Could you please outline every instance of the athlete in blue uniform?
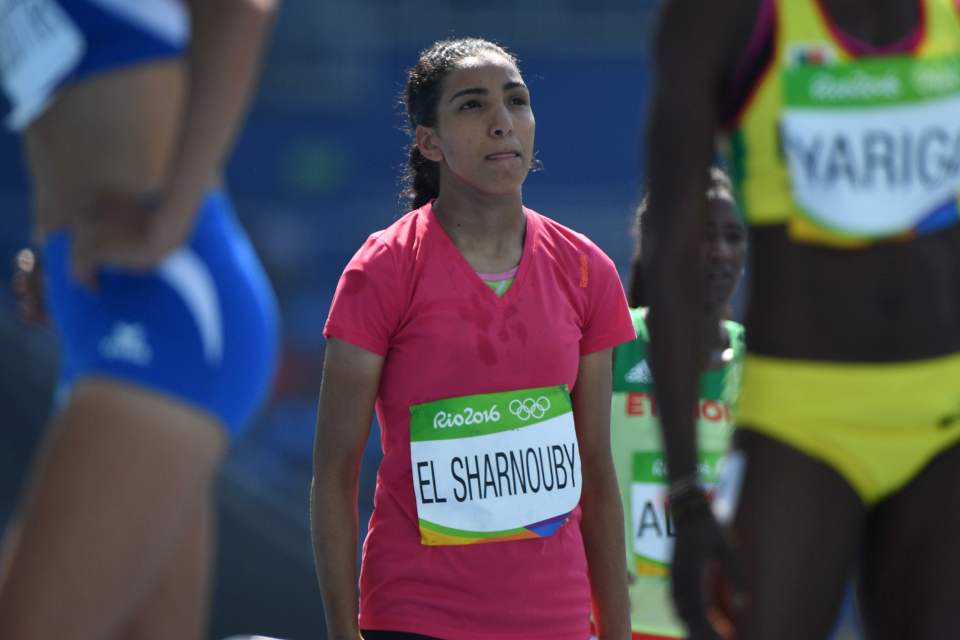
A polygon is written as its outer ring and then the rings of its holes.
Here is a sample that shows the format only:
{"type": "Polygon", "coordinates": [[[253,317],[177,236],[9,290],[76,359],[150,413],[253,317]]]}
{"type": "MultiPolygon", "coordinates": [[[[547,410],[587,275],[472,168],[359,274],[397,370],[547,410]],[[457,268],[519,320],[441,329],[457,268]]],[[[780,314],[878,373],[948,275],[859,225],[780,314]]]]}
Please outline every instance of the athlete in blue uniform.
{"type": "Polygon", "coordinates": [[[62,403],[35,467],[15,525],[5,536],[0,565],[0,638],[22,640],[61,638],[200,638],[203,634],[209,587],[213,513],[212,482],[229,437],[237,434],[266,395],[277,355],[277,314],[272,289],[219,183],[219,172],[248,103],[276,0],[0,0],[0,80],[11,106],[5,124],[22,134],[32,183],[37,235],[43,246],[46,306],[60,343],[62,403]]]}

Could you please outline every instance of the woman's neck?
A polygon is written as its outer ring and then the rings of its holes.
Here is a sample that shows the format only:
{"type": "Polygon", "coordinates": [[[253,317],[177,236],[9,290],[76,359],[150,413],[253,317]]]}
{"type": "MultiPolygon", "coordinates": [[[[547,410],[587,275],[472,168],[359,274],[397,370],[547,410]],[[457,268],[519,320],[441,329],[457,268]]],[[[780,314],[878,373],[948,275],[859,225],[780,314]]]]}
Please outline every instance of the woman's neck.
{"type": "MultiPolygon", "coordinates": [[[[705,370],[724,365],[723,353],[730,345],[729,337],[724,323],[723,308],[716,311],[708,311],[703,317],[701,328],[703,340],[702,344],[704,351],[701,357],[701,369],[705,370]]],[[[653,313],[652,309],[648,311],[647,322],[649,327],[649,315],[653,313]]]]}
{"type": "Polygon", "coordinates": [[[520,193],[508,196],[479,196],[467,197],[455,190],[443,190],[433,204],[433,212],[443,229],[467,260],[477,271],[491,273],[506,271],[518,264],[522,255],[526,225],[520,193]]]}
{"type": "Polygon", "coordinates": [[[830,18],[844,33],[870,46],[882,48],[898,42],[909,36],[920,25],[920,2],[916,0],[874,0],[855,2],[848,0],[821,0],[822,5],[830,18]]]}

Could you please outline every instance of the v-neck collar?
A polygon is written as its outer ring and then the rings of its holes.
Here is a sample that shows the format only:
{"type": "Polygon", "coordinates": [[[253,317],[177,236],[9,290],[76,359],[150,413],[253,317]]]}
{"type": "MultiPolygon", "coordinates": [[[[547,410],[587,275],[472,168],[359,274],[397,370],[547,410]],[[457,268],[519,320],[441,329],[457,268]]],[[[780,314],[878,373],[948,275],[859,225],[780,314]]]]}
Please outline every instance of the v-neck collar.
{"type": "Polygon", "coordinates": [[[919,14],[918,23],[906,34],[894,42],[881,46],[876,45],[849,32],[838,24],[823,0],[816,0],[813,9],[821,23],[834,38],[843,50],[853,58],[864,58],[910,54],[914,54],[926,39],[929,30],[927,22],[928,18],[928,10],[923,0],[916,0],[919,14]]]}
{"type": "Polygon", "coordinates": [[[481,296],[495,306],[502,307],[511,302],[525,282],[539,237],[540,224],[535,213],[523,206],[525,229],[524,242],[521,257],[513,283],[502,296],[498,296],[482,279],[479,274],[466,259],[440,223],[433,210],[433,201],[424,206],[422,214],[426,222],[428,236],[436,236],[434,242],[439,249],[445,252],[458,267],[465,280],[481,296]]]}

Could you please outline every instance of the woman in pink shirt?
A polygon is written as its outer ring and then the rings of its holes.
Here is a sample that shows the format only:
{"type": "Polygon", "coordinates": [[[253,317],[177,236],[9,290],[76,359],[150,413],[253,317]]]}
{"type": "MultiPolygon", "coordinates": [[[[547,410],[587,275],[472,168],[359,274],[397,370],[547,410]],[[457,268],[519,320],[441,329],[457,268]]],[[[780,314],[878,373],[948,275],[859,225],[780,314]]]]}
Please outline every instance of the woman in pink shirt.
{"type": "Polygon", "coordinates": [[[589,239],[523,206],[522,185],[533,161],[535,124],[528,91],[512,55],[487,40],[440,41],[424,52],[408,77],[406,101],[413,136],[409,176],[412,211],[369,238],[347,265],[338,287],[324,331],[328,341],[319,407],[312,502],[314,549],[330,638],[486,640],[587,640],[592,603],[602,639],[630,638],[621,505],[609,445],[612,347],[635,337],[615,265],[589,239]],[[360,576],[359,610],[356,593],[357,483],[361,455],[375,409],[382,428],[383,456],[360,576]]]}

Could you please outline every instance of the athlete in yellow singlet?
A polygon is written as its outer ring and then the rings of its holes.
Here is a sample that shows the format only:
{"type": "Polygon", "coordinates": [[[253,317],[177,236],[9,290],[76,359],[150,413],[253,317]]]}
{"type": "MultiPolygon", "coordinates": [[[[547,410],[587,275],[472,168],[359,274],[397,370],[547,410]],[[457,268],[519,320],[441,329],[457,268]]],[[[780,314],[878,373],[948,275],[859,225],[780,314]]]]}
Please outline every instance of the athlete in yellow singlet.
{"type": "Polygon", "coordinates": [[[652,237],[649,253],[652,365],[668,457],[671,502],[677,533],[672,573],[675,603],[693,638],[718,638],[724,611],[739,640],[827,638],[851,571],[858,571],[862,614],[870,638],[954,638],[960,626],[956,595],[960,586],[960,325],[960,229],[956,195],[960,192],[960,13],[952,0],[736,0],[729,2],[679,0],[666,4],[656,47],[659,79],[650,130],[652,237]],[[741,206],[751,230],[752,277],[746,320],[748,347],[734,443],[746,461],[731,533],[737,545],[736,559],[708,506],[696,472],[696,433],[693,422],[703,294],[695,265],[703,223],[701,194],[715,134],[720,132],[741,206]],[[705,598],[704,581],[717,559],[726,570],[730,598],[705,598]]]}

